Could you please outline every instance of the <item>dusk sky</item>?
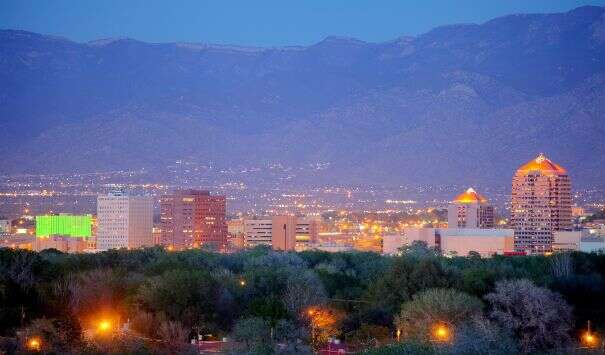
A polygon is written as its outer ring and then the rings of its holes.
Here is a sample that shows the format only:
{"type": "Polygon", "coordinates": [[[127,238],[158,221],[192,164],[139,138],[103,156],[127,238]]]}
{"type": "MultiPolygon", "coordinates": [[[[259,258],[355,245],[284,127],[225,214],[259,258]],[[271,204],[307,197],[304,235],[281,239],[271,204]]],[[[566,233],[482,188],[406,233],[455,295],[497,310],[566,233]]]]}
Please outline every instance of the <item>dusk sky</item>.
{"type": "Polygon", "coordinates": [[[368,41],[385,41],[404,35],[416,35],[427,31],[436,26],[457,23],[480,23],[499,16],[515,13],[538,13],[561,12],[585,5],[605,5],[605,1],[551,0],[472,1],[468,0],[452,1],[428,0],[424,1],[368,0],[358,1],[336,0],[332,1],[318,0],[296,1],[273,0],[269,1],[177,1],[89,1],[57,0],[53,1],[3,0],[0,4],[0,29],[19,29],[66,37],[78,41],[84,41],[112,37],[128,37],[149,42],[170,42],[181,41],[270,46],[281,45],[305,45],[317,42],[329,35],[348,36],[368,41]]]}

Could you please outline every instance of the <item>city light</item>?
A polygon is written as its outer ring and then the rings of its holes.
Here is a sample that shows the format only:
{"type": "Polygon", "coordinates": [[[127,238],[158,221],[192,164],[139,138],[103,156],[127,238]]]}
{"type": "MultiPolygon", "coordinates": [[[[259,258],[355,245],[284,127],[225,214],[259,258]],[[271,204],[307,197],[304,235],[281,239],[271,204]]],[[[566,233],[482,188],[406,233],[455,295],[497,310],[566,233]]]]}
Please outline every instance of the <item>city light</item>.
{"type": "Polygon", "coordinates": [[[246,285],[246,281],[242,279],[242,280],[239,281],[240,286],[243,287],[246,285]]]}

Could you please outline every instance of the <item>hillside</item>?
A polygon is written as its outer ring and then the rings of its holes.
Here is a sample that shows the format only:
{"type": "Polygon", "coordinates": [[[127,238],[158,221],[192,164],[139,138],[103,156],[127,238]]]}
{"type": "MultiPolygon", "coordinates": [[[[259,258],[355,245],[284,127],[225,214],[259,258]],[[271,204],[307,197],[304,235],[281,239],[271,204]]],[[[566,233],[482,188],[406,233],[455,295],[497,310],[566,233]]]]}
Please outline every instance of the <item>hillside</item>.
{"type": "Polygon", "coordinates": [[[566,13],[504,16],[485,23],[445,26],[416,37],[403,37],[384,43],[369,43],[349,38],[331,37],[308,47],[257,48],[190,43],[149,44],[130,39],[109,39],[83,43],[17,30],[0,30],[0,171],[7,173],[33,172],[100,171],[123,168],[162,167],[177,159],[214,163],[219,166],[251,166],[277,161],[289,166],[317,162],[330,162],[322,181],[356,183],[465,183],[508,184],[514,169],[541,151],[568,169],[579,184],[604,183],[605,174],[605,7],[582,7],[566,13]]]}

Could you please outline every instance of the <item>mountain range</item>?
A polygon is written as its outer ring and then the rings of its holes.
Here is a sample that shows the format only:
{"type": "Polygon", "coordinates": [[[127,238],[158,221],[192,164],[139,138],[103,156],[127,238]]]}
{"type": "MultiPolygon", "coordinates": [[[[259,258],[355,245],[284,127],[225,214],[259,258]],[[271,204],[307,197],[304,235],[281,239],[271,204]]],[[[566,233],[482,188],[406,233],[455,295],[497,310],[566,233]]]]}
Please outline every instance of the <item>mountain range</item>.
{"type": "Polygon", "coordinates": [[[329,37],[314,45],[264,48],[193,43],[146,43],[131,39],[104,39],[86,43],[18,30],[0,30],[0,173],[33,173],[91,172],[121,169],[161,169],[175,161],[211,162],[218,167],[256,166],[277,162],[289,167],[320,163],[330,166],[311,182],[332,183],[508,184],[515,169],[541,152],[568,169],[575,184],[581,185],[605,182],[605,8],[586,6],[565,13],[508,15],[480,24],[462,24],[439,27],[416,37],[401,37],[384,43],[370,43],[351,38],[329,37]]]}

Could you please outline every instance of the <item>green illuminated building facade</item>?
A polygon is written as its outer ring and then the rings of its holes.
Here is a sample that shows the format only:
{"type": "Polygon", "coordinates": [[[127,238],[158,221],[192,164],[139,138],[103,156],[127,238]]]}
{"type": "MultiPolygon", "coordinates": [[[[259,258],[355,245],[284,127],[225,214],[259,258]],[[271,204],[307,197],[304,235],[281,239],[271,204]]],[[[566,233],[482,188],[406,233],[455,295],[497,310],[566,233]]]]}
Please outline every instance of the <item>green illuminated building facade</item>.
{"type": "Polygon", "coordinates": [[[44,215],[40,216],[36,216],[36,237],[43,237],[56,235],[74,237],[91,237],[91,230],[92,226],[91,215],[44,215]]]}

